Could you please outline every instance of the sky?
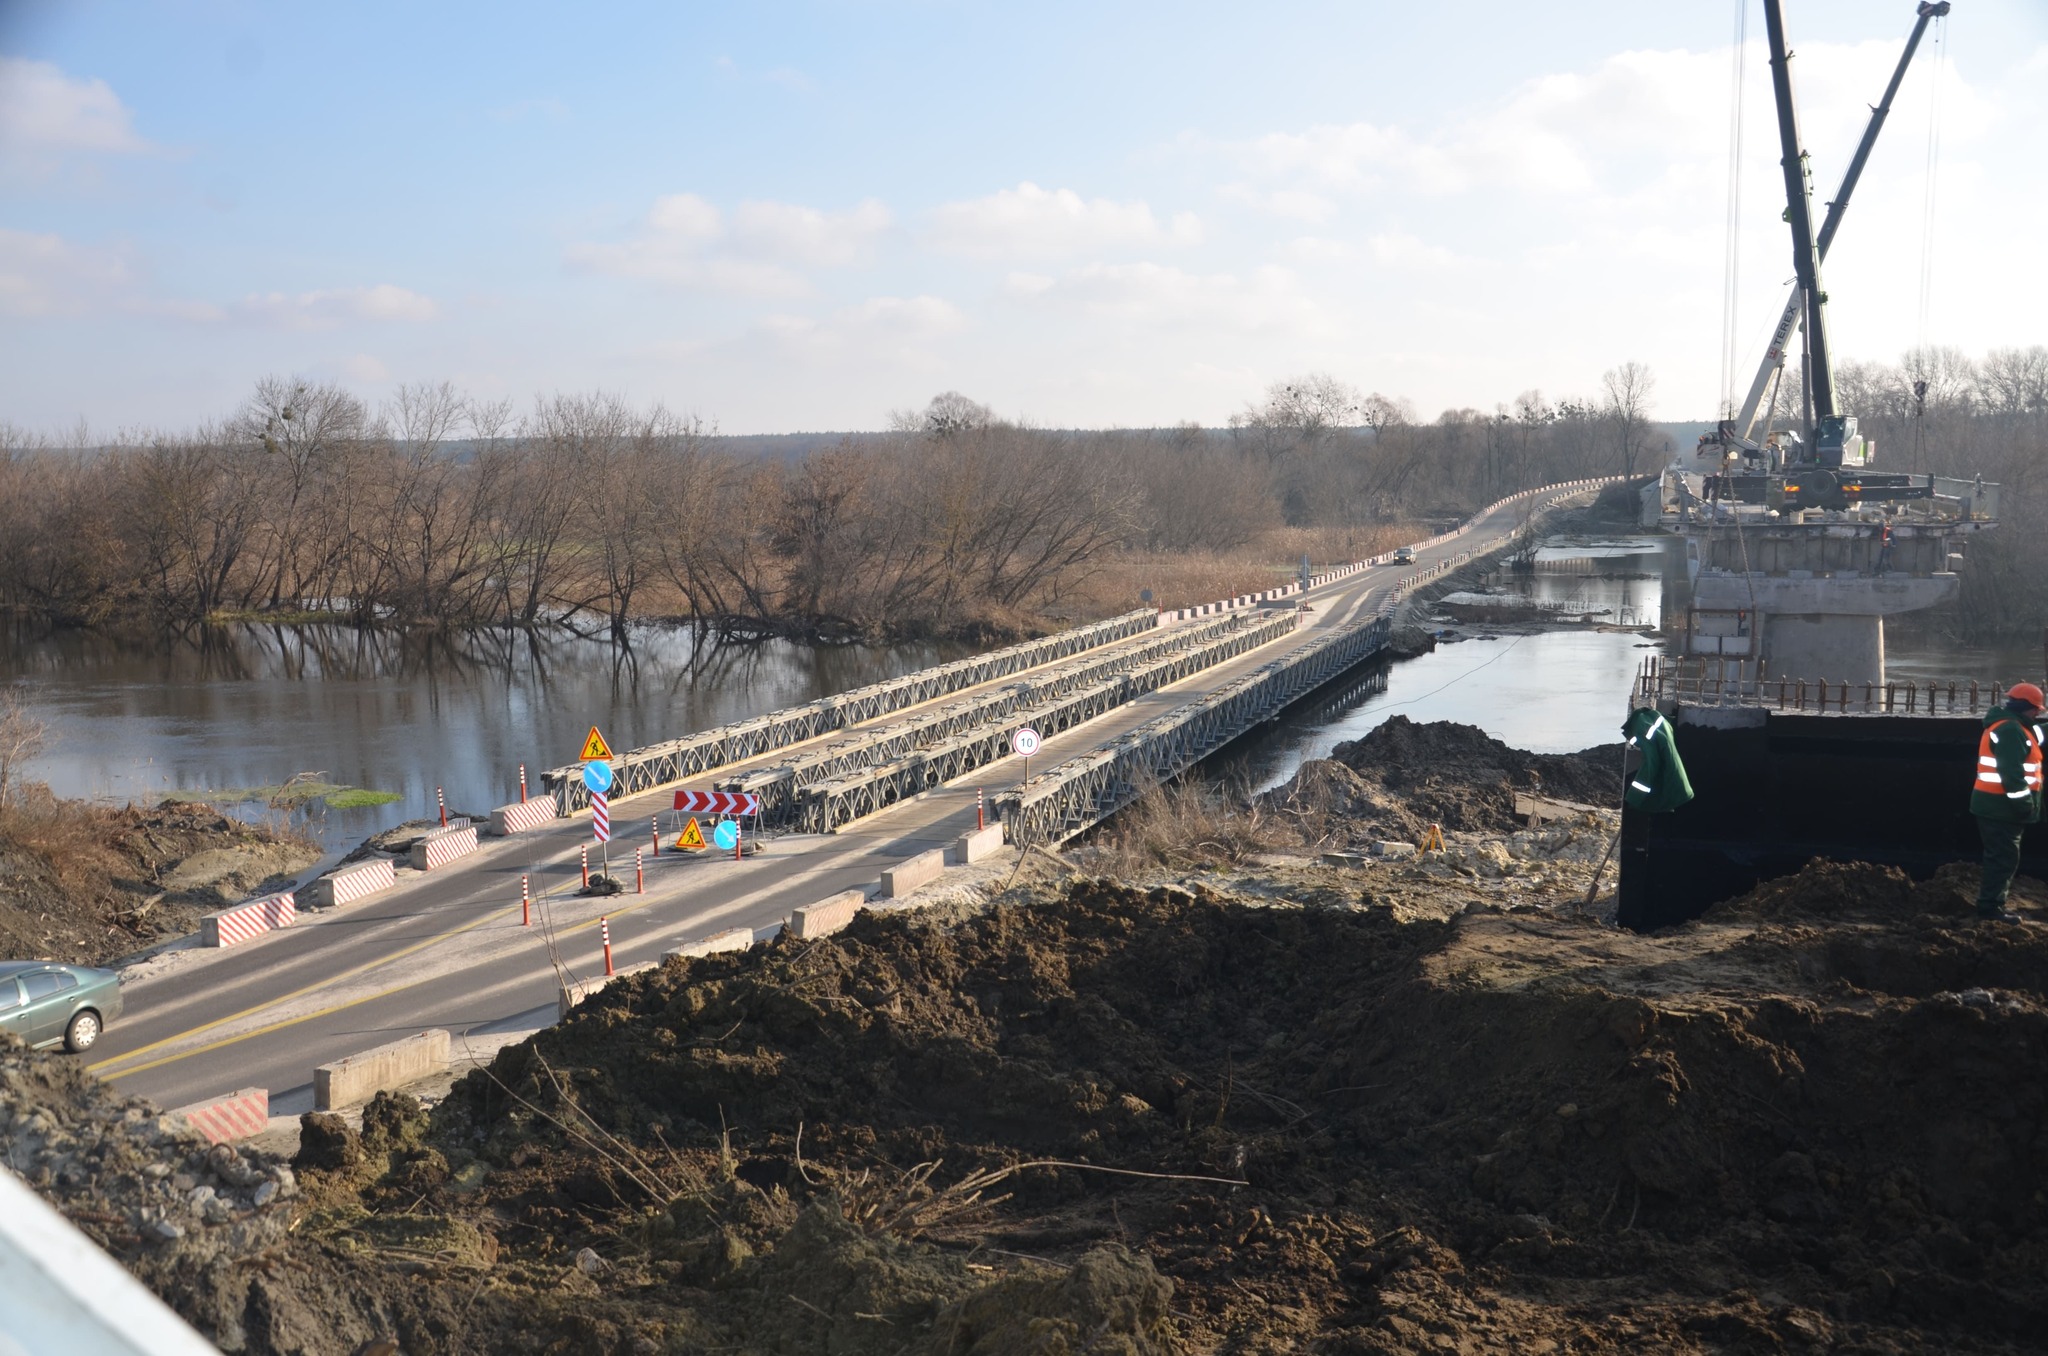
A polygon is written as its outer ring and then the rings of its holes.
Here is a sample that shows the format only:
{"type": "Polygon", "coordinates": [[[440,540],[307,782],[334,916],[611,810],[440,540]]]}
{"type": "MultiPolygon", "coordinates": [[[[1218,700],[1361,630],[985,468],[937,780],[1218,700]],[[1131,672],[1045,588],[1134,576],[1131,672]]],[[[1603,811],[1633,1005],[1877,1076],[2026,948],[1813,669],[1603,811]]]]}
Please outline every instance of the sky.
{"type": "MultiPolygon", "coordinates": [[[[1597,393],[1602,372],[1628,359],[1653,368],[1659,418],[1711,418],[1728,384],[1727,323],[1745,386],[1792,273],[1759,0],[1379,3],[953,3],[919,0],[730,4],[261,4],[240,0],[0,0],[0,420],[31,430],[183,428],[230,413],[270,373],[340,382],[378,405],[402,383],[446,380],[491,401],[599,389],[699,416],[729,434],[873,428],[949,389],[1043,426],[1219,425],[1276,381],[1315,371],[1412,402],[1418,412],[1597,393]],[[1741,142],[1733,308],[1726,297],[1731,131],[1741,142]]],[[[1889,362],[1918,342],[1983,349],[2048,342],[2048,275],[2037,246],[2048,214],[2048,5],[2038,0],[1957,0],[1909,75],[1824,272],[1837,353],[1889,362]]],[[[1914,0],[1786,0],[1801,118],[1820,199],[1829,198],[1914,21],[1914,0]]]]}

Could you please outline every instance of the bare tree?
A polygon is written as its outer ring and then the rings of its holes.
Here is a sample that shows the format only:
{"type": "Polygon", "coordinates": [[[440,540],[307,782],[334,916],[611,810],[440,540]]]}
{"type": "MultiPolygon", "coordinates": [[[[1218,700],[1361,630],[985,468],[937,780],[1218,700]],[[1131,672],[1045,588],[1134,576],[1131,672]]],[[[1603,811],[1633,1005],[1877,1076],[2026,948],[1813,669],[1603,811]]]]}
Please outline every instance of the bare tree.
{"type": "Polygon", "coordinates": [[[1264,400],[1230,416],[1230,426],[1249,450],[1269,463],[1297,450],[1313,451],[1321,446],[1336,430],[1356,426],[1364,400],[1356,388],[1327,373],[1311,373],[1298,378],[1275,382],[1268,387],[1264,400]]]}
{"type": "Polygon", "coordinates": [[[0,811],[6,810],[23,776],[23,767],[41,753],[46,743],[47,724],[34,715],[23,700],[16,686],[0,687],[0,811]]]}
{"type": "Polygon", "coordinates": [[[1633,359],[1603,374],[1602,383],[1606,397],[1605,411],[1614,431],[1621,474],[1633,477],[1646,446],[1650,427],[1651,398],[1656,385],[1654,374],[1648,366],[1633,359]]]}

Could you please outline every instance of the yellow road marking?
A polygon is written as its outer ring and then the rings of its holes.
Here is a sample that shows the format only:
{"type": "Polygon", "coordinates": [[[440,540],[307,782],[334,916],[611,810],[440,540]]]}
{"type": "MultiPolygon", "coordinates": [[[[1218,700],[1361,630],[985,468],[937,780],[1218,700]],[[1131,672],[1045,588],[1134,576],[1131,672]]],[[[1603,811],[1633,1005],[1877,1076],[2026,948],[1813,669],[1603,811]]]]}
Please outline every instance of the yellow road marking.
{"type": "MultiPolygon", "coordinates": [[[[234,1014],[155,1042],[123,1055],[86,1067],[93,1073],[111,1064],[122,1063],[281,1004],[305,994],[391,962],[491,921],[490,914],[387,957],[234,1014]]],[[[173,1063],[401,992],[443,977],[437,973],[326,1007],[322,1009],[240,1033],[101,1076],[110,1081],[173,1063]]],[[[558,937],[597,928],[601,919],[593,919],[553,929],[558,937]]],[[[609,912],[601,917],[618,916],[659,901],[651,897],[609,912]]]]}

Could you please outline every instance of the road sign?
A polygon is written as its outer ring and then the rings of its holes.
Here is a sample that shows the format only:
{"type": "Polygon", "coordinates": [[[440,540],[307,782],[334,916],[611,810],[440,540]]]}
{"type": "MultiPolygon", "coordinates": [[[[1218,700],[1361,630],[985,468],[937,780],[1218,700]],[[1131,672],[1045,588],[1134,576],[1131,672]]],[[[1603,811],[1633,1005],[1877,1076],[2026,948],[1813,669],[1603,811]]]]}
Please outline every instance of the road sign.
{"type": "Polygon", "coordinates": [[[718,823],[714,830],[713,839],[715,846],[721,850],[730,850],[737,845],[739,837],[739,828],[736,822],[728,819],[718,823]]]}
{"type": "Polygon", "coordinates": [[[693,814],[756,815],[760,814],[760,799],[758,794],[715,791],[677,791],[674,795],[674,810],[693,814]]]}
{"type": "Polygon", "coordinates": [[[594,725],[590,728],[578,760],[586,761],[597,759],[611,759],[614,755],[611,748],[597,727],[594,725]]]}
{"type": "Polygon", "coordinates": [[[587,789],[596,794],[606,793],[612,788],[614,776],[609,764],[601,759],[584,764],[582,779],[587,789]]]}
{"type": "Polygon", "coordinates": [[[675,849],[681,851],[701,851],[707,848],[707,844],[697,820],[693,815],[675,841],[675,849]]]}
{"type": "Polygon", "coordinates": [[[608,797],[602,792],[593,792],[591,796],[594,840],[600,843],[608,842],[611,835],[609,817],[608,797]]]}
{"type": "Polygon", "coordinates": [[[1012,742],[1015,753],[1025,758],[1030,758],[1039,750],[1041,740],[1038,733],[1033,727],[1022,727],[1013,734],[1012,742]]]}

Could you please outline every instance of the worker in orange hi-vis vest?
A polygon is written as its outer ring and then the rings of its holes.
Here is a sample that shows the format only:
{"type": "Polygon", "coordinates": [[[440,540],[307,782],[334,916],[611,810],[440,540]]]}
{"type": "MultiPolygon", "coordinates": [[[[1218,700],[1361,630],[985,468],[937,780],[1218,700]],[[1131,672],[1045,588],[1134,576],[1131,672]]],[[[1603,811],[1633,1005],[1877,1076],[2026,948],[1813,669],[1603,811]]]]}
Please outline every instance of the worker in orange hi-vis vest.
{"type": "Polygon", "coordinates": [[[2043,805],[2041,721],[2048,701],[2040,687],[2024,682],[2010,688],[2002,704],[1985,714],[1970,804],[1983,842],[1982,875],[1976,910],[1981,919],[2014,922],[2021,920],[2006,907],[2011,883],[2020,865],[2022,839],[2027,826],[2041,822],[2043,805]]]}

